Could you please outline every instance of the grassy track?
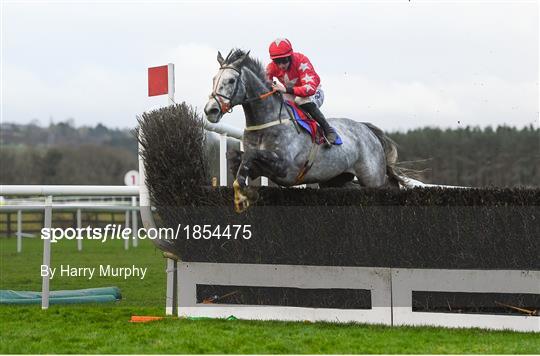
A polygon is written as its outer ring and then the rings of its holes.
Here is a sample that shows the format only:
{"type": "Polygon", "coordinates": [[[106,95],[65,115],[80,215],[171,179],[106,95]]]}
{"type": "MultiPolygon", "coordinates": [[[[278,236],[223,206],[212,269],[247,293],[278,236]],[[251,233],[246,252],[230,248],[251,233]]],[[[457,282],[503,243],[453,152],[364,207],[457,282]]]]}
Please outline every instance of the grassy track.
{"type": "MultiPolygon", "coordinates": [[[[165,263],[160,254],[148,241],[142,241],[138,248],[124,252],[122,242],[84,242],[83,252],[77,252],[75,241],[61,241],[52,247],[52,267],[68,264],[79,266],[97,267],[102,264],[149,267],[145,280],[94,277],[91,281],[83,278],[55,277],[51,282],[51,289],[73,289],[116,285],[122,290],[123,300],[116,303],[93,305],[76,305],[52,306],[48,311],[41,311],[39,306],[0,306],[0,353],[254,353],[507,353],[540,354],[540,336],[530,333],[494,332],[478,330],[458,330],[435,328],[395,328],[379,326],[293,323],[213,320],[186,320],[170,319],[144,324],[133,324],[128,322],[131,315],[163,315],[165,283],[165,263]]],[[[24,239],[22,254],[16,254],[16,239],[0,239],[0,289],[31,290],[39,291],[42,287],[39,272],[42,250],[41,240],[24,239]]]]}

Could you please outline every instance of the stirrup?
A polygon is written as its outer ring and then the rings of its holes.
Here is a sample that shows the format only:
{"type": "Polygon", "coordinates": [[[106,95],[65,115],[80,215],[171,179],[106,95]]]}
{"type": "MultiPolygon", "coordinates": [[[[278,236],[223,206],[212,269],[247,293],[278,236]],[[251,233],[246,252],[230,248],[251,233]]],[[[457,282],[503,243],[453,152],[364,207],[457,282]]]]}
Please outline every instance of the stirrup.
{"type": "Polygon", "coordinates": [[[333,145],[334,144],[330,142],[324,133],[323,132],[321,136],[323,141],[324,142],[322,142],[324,146],[324,147],[329,148],[331,148],[333,145]]]}
{"type": "Polygon", "coordinates": [[[323,142],[325,147],[330,148],[334,145],[337,139],[337,132],[333,129],[331,129],[334,134],[336,135],[336,139],[332,142],[330,141],[326,135],[326,134],[323,129],[322,132],[322,137],[324,142],[323,142]]]}

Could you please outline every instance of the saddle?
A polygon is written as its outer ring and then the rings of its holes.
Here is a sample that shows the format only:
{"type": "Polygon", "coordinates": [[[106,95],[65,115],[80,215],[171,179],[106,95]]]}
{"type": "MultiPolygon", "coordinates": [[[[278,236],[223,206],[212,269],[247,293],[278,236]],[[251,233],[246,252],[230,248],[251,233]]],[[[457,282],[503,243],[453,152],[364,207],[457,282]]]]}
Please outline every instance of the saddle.
{"type": "MultiPolygon", "coordinates": [[[[312,138],[312,142],[318,145],[322,144],[327,142],[327,141],[324,135],[324,131],[316,121],[305,111],[300,108],[294,101],[286,100],[286,104],[289,109],[296,124],[298,128],[298,126],[305,130],[312,138]]],[[[335,144],[339,145],[342,144],[341,139],[338,134],[338,138],[335,144]]]]}

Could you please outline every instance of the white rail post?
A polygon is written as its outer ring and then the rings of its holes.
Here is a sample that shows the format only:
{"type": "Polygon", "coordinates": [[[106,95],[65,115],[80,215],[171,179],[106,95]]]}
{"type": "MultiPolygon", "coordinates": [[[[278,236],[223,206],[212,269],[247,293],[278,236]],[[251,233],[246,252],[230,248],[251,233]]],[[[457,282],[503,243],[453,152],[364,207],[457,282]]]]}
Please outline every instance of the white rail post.
{"type": "MultiPolygon", "coordinates": [[[[133,247],[137,247],[138,245],[138,236],[137,232],[138,228],[138,221],[137,210],[133,209],[131,213],[131,223],[132,229],[133,247]]],[[[133,208],[137,207],[137,197],[133,196],[132,199],[132,206],[133,208]]]]}
{"type": "MultiPolygon", "coordinates": [[[[51,239],[44,239],[43,265],[47,267],[47,272],[42,278],[42,309],[48,309],[49,305],[49,275],[50,269],[51,247],[51,239]]],[[[52,196],[47,196],[45,201],[44,222],[44,228],[50,230],[52,226],[52,196]]]]}
{"type": "Polygon", "coordinates": [[[19,210],[17,212],[17,251],[19,254],[22,250],[22,212],[23,211],[19,210]]]}
{"type": "Polygon", "coordinates": [[[227,162],[226,158],[227,148],[227,135],[225,134],[220,134],[220,146],[219,153],[220,175],[220,186],[227,186],[227,162]]]}
{"type": "Polygon", "coordinates": [[[167,258],[167,263],[166,272],[167,276],[166,293],[166,312],[165,310],[166,315],[173,315],[174,308],[178,307],[176,306],[176,295],[175,291],[177,274],[177,263],[174,259],[167,258]]]}
{"type": "MultiPolygon", "coordinates": [[[[124,228],[128,227],[130,223],[129,224],[130,214],[129,210],[126,210],[125,213],[125,217],[124,228]]],[[[129,245],[130,243],[129,239],[124,239],[124,246],[125,250],[127,250],[129,249],[129,245]]]]}
{"type": "MultiPolygon", "coordinates": [[[[77,208],[76,220],[77,218],[77,231],[82,231],[80,230],[82,227],[82,215],[80,207],[78,210],[77,208]]],[[[82,251],[82,239],[77,239],[77,247],[78,251],[82,251]]]]}

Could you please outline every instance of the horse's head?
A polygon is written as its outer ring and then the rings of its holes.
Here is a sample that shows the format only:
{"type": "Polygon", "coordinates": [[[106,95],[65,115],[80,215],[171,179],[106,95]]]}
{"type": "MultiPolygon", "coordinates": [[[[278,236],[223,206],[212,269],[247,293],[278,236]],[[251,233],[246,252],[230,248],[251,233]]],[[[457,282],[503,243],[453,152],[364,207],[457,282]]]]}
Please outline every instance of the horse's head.
{"type": "Polygon", "coordinates": [[[204,111],[208,120],[213,123],[217,123],[226,112],[231,112],[233,107],[243,102],[246,95],[246,89],[244,81],[242,79],[242,67],[244,60],[248,57],[249,52],[245,53],[237,51],[231,56],[232,50],[225,60],[219,51],[217,58],[220,65],[220,69],[213,79],[213,89],[208,101],[205,106],[204,111]],[[241,53],[240,55],[233,55],[241,53]]]}

